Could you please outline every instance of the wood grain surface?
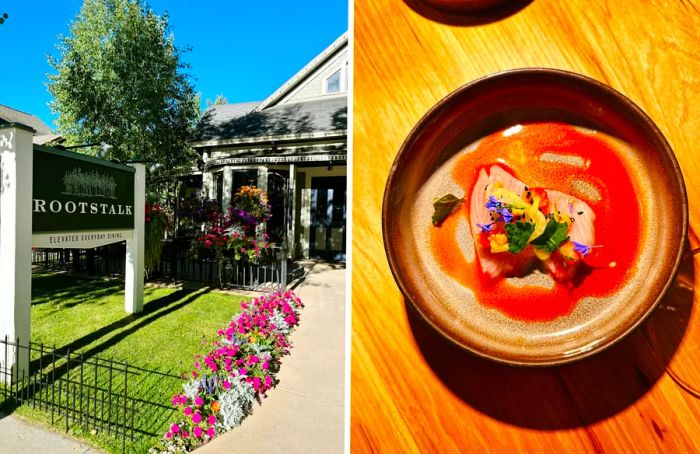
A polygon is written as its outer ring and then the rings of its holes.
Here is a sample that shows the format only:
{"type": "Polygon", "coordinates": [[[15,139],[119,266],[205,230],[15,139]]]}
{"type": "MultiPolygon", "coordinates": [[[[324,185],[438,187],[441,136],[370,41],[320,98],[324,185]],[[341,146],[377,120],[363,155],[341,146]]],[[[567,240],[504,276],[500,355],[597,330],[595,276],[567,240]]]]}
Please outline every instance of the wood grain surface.
{"type": "Polygon", "coordinates": [[[446,15],[426,8],[417,0],[355,0],[354,166],[352,299],[351,452],[700,452],[700,400],[692,394],[700,388],[700,318],[695,283],[700,281],[700,254],[692,257],[689,250],[700,246],[700,0],[540,0],[513,3],[512,9],[478,17],[446,15]],[[690,202],[689,247],[679,274],[661,305],[639,329],[613,348],[582,362],[555,368],[515,368],[480,359],[444,341],[406,304],[390,273],[381,236],[381,198],[390,167],[403,140],[422,115],[450,91],[481,76],[508,68],[542,66],[571,70],[603,81],[632,99],[656,122],[673,148],[683,172],[690,202]]]}

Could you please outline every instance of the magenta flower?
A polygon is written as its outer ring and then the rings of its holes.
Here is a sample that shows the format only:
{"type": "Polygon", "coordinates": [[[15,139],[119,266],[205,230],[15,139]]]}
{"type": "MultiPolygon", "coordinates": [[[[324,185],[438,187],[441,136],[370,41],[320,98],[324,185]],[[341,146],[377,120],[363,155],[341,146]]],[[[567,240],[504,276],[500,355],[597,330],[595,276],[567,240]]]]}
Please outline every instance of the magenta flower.
{"type": "Polygon", "coordinates": [[[217,419],[215,415],[211,414],[213,415],[209,415],[209,418],[208,416],[207,421],[209,425],[213,425],[215,424],[217,419]]]}
{"type": "Polygon", "coordinates": [[[190,416],[193,412],[193,411],[192,407],[188,406],[184,408],[184,413],[186,416],[190,416]]]}
{"type": "Polygon", "coordinates": [[[206,433],[209,438],[213,438],[215,435],[215,431],[214,427],[209,427],[206,433]]]}
{"type": "Polygon", "coordinates": [[[261,382],[259,377],[254,377],[253,380],[253,387],[256,391],[257,390],[260,388],[261,382]]]}
{"type": "Polygon", "coordinates": [[[268,370],[269,368],[269,361],[264,361],[262,364],[262,369],[264,370],[268,370]]]}
{"type": "Polygon", "coordinates": [[[167,439],[171,439],[172,438],[172,434],[171,432],[167,432],[165,435],[166,440],[167,439]]]}
{"type": "Polygon", "coordinates": [[[177,424],[172,424],[170,428],[170,431],[174,434],[175,434],[179,433],[180,429],[180,426],[177,424]]]}
{"type": "MultiPolygon", "coordinates": [[[[231,384],[228,380],[224,380],[222,383],[223,388],[226,390],[230,389],[231,388],[231,384]]],[[[230,371],[230,368],[229,369],[230,371]]]]}
{"type": "Polygon", "coordinates": [[[187,438],[189,437],[189,433],[185,430],[183,430],[181,435],[182,435],[183,438],[187,438]]]}
{"type": "Polygon", "coordinates": [[[273,380],[271,376],[269,375],[267,375],[264,380],[266,387],[271,388],[273,383],[273,380]]]}
{"type": "Polygon", "coordinates": [[[194,413],[194,414],[192,417],[192,422],[196,424],[199,424],[202,420],[202,416],[200,412],[198,411],[194,413]]]}
{"type": "Polygon", "coordinates": [[[198,407],[203,405],[204,401],[203,400],[200,396],[197,396],[194,400],[194,404],[198,407]]]}
{"type": "Polygon", "coordinates": [[[200,438],[202,437],[202,428],[200,427],[196,427],[193,429],[193,433],[195,437],[200,438]]]}

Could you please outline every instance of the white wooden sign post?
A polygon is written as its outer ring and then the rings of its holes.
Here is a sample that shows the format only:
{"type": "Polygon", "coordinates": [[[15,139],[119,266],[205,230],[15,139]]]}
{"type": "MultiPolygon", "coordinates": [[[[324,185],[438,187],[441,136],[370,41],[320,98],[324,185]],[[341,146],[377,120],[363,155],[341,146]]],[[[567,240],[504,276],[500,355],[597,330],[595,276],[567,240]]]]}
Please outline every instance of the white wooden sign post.
{"type": "MultiPolygon", "coordinates": [[[[143,311],[144,269],[145,168],[143,163],[133,163],[129,167],[58,149],[34,146],[32,142],[34,130],[21,124],[0,125],[0,175],[1,179],[0,200],[0,338],[27,345],[31,338],[31,278],[32,274],[31,247],[63,248],[91,248],[126,240],[125,309],[129,314],[143,311]]],[[[29,360],[27,349],[8,348],[7,364],[0,363],[0,380],[8,381],[10,368],[20,375],[28,372],[29,360]]]]}
{"type": "MultiPolygon", "coordinates": [[[[0,194],[0,338],[15,341],[19,338],[27,342],[30,338],[31,281],[32,215],[32,172],[33,160],[32,145],[33,129],[16,126],[0,128],[0,143],[2,188],[0,194]]],[[[17,366],[19,371],[28,371],[29,357],[27,350],[20,349],[16,358],[14,350],[9,352],[8,363],[0,366],[3,371],[7,371],[10,366],[17,366]]]]}

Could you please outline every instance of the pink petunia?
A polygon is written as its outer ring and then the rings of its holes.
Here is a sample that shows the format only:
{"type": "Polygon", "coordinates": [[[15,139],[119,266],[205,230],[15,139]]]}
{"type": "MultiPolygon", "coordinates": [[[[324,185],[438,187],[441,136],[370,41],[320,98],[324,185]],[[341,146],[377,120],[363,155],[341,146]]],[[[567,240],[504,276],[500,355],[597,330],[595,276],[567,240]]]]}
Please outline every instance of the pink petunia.
{"type": "Polygon", "coordinates": [[[215,431],[214,427],[209,427],[206,433],[209,438],[213,438],[215,435],[215,431]]]}
{"type": "Polygon", "coordinates": [[[193,429],[193,433],[195,437],[200,438],[202,437],[202,428],[200,427],[196,427],[193,429]]]}
{"type": "Polygon", "coordinates": [[[194,404],[198,407],[203,405],[204,401],[203,400],[200,396],[197,396],[194,400],[194,404]]]}
{"type": "Polygon", "coordinates": [[[188,406],[184,408],[184,413],[186,416],[190,416],[193,412],[193,411],[192,407],[188,406]]]}
{"type": "Polygon", "coordinates": [[[166,440],[167,439],[171,439],[172,438],[172,434],[171,432],[167,432],[165,435],[166,440]]]}
{"type": "MultiPolygon", "coordinates": [[[[229,381],[225,380],[222,383],[223,388],[227,390],[231,388],[231,383],[229,381]]],[[[230,368],[229,369],[230,371],[230,368]]]]}
{"type": "Polygon", "coordinates": [[[253,386],[255,390],[258,390],[260,388],[261,382],[259,377],[254,377],[253,380],[253,386]]]}
{"type": "Polygon", "coordinates": [[[192,422],[196,424],[200,423],[202,420],[202,416],[200,412],[198,411],[194,413],[194,414],[192,417],[192,422]]]}
{"type": "Polygon", "coordinates": [[[264,370],[268,370],[269,368],[269,361],[264,361],[262,364],[262,369],[264,370]]]}
{"type": "Polygon", "coordinates": [[[185,430],[183,430],[181,435],[182,435],[183,438],[187,438],[189,437],[189,433],[185,430]]]}
{"type": "Polygon", "coordinates": [[[180,426],[177,424],[172,424],[170,428],[170,431],[174,434],[175,434],[179,433],[180,429],[180,426]]]}
{"type": "Polygon", "coordinates": [[[208,416],[207,421],[209,425],[213,425],[215,424],[217,419],[215,415],[211,414],[213,415],[209,415],[209,418],[208,416]]]}
{"type": "Polygon", "coordinates": [[[272,377],[269,375],[267,376],[266,376],[264,381],[266,386],[269,388],[272,387],[273,381],[272,377]]]}

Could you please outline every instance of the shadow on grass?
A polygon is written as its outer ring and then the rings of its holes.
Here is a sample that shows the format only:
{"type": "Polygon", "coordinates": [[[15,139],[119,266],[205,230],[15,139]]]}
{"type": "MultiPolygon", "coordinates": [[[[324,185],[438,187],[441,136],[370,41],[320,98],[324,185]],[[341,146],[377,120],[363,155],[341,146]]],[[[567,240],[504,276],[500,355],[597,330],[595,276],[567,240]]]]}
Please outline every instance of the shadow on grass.
{"type": "MultiPolygon", "coordinates": [[[[57,347],[55,351],[65,354],[69,352],[75,352],[97,341],[101,338],[137,322],[132,326],[122,331],[96,346],[82,352],[83,358],[89,358],[99,354],[145,326],[185,306],[210,291],[209,288],[197,289],[182,289],[170,294],[145,304],[143,312],[126,316],[70,343],[61,347],[57,347]]],[[[40,364],[43,364],[50,360],[49,354],[31,361],[29,370],[33,372],[37,370],[40,364]]]]}
{"type": "MultiPolygon", "coordinates": [[[[126,316],[97,330],[55,349],[56,357],[48,353],[35,357],[30,364],[30,374],[41,376],[39,386],[26,386],[16,391],[23,401],[30,401],[36,394],[41,400],[41,394],[56,385],[61,386],[61,382],[75,383],[77,373],[82,374],[81,361],[110,362],[98,356],[139,330],[161,318],[183,308],[209,292],[209,288],[179,290],[145,304],[143,312],[126,316]],[[73,360],[69,365],[62,357],[72,355],[73,360]],[[51,366],[51,374],[44,373],[51,366]]],[[[162,430],[173,416],[175,410],[168,404],[171,394],[182,384],[182,377],[171,373],[128,365],[129,399],[135,402],[135,419],[133,423],[133,430],[136,437],[135,442],[139,445],[151,443],[151,438],[160,436],[162,430]]],[[[5,401],[2,406],[8,414],[21,403],[5,401]]],[[[89,300],[104,292],[100,291],[84,297],[89,300]]],[[[80,288],[83,293],[85,282],[80,282],[80,286],[73,284],[75,289],[80,288]]],[[[104,281],[97,281],[95,285],[104,286],[104,281]]],[[[44,292],[51,291],[44,287],[44,292]]]]}
{"type": "Polygon", "coordinates": [[[51,303],[60,308],[69,308],[84,303],[91,303],[100,299],[123,291],[123,282],[112,280],[79,278],[71,275],[61,274],[34,274],[32,278],[32,306],[36,306],[51,303]],[[70,300],[65,303],[60,303],[61,300],[70,300]]]}

